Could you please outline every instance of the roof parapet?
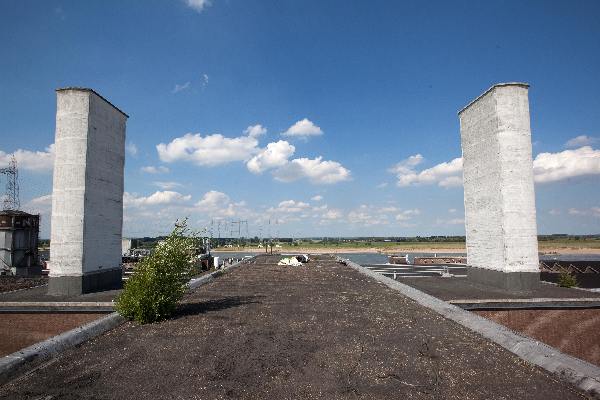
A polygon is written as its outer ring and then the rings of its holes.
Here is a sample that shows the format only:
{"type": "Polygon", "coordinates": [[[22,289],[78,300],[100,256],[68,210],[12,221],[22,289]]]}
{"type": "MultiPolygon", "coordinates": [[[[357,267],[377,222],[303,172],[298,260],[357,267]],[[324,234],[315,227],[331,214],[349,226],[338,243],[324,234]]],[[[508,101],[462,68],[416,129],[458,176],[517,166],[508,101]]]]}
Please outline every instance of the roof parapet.
{"type": "Polygon", "coordinates": [[[457,114],[459,115],[468,108],[480,99],[493,90],[498,87],[513,86],[519,86],[527,88],[531,87],[528,83],[518,82],[507,82],[505,83],[498,83],[493,85],[476,98],[469,103],[460,110],[457,114]]]}

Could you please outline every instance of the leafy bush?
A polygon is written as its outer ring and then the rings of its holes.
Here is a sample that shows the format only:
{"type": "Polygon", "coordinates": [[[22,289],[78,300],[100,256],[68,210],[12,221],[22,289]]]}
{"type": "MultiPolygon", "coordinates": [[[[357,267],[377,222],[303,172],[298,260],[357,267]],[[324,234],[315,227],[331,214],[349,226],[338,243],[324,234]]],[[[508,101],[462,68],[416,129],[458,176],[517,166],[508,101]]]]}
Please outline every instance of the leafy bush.
{"type": "Polygon", "coordinates": [[[126,283],[123,291],[116,301],[116,309],[118,313],[127,318],[143,324],[155,322],[168,318],[175,310],[186,289],[186,283],[190,278],[192,271],[191,255],[197,242],[197,237],[190,235],[187,226],[187,219],[181,222],[177,222],[174,229],[164,242],[157,246],[152,254],[138,263],[135,270],[126,283]]]}
{"type": "Polygon", "coordinates": [[[571,287],[575,287],[577,286],[577,282],[574,276],[567,272],[562,272],[564,273],[561,273],[558,281],[558,285],[561,287],[567,287],[567,288],[571,287]]]}

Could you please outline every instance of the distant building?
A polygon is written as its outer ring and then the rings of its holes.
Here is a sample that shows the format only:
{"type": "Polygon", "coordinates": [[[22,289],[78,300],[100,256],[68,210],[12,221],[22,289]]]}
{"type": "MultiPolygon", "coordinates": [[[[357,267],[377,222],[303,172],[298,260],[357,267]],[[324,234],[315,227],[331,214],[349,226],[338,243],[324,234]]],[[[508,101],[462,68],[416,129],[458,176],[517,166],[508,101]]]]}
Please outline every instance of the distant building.
{"type": "Polygon", "coordinates": [[[122,245],[122,255],[126,255],[129,254],[129,251],[132,247],[132,239],[124,238],[123,237],[121,241],[122,245]]]}
{"type": "Polygon", "coordinates": [[[21,211],[5,210],[0,212],[0,274],[24,276],[41,274],[41,266],[39,265],[38,254],[39,215],[33,215],[21,211]]]}

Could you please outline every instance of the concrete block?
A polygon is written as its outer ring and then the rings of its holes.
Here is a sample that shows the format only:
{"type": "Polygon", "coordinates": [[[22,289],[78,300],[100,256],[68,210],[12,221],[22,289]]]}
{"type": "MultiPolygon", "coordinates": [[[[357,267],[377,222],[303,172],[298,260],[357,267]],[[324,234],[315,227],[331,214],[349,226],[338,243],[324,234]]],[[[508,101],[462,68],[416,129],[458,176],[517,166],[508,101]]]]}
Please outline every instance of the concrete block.
{"type": "Polygon", "coordinates": [[[487,283],[497,282],[499,286],[515,284],[515,289],[526,289],[521,285],[533,284],[539,275],[539,268],[537,234],[528,95],[528,85],[523,83],[506,83],[493,86],[459,112],[462,145],[467,258],[468,265],[480,269],[469,274],[475,280],[481,279],[487,283]],[[498,275],[494,272],[509,274],[516,273],[514,277],[498,275]],[[531,279],[523,277],[524,272],[534,274],[531,279]],[[483,277],[488,270],[491,275],[483,277]]]}
{"type": "Polygon", "coordinates": [[[91,89],[77,88],[57,89],[55,157],[51,230],[50,269],[50,294],[71,294],[75,291],[87,292],[115,288],[118,274],[111,270],[120,269],[121,257],[121,238],[122,234],[125,145],[125,134],[127,115],[91,89]]]}

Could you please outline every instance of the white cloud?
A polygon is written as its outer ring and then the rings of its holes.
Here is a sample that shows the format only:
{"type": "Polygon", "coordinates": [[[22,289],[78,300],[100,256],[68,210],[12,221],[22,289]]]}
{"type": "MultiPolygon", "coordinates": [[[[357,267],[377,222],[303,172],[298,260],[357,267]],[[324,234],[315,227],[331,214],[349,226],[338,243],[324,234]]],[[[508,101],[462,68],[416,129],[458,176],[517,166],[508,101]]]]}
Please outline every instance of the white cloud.
{"type": "Polygon", "coordinates": [[[208,85],[209,81],[209,77],[205,72],[202,76],[203,80],[202,82],[202,86],[205,87],[208,85]]]}
{"type": "Polygon", "coordinates": [[[388,183],[387,182],[383,182],[379,184],[375,187],[378,189],[382,189],[387,187],[388,185],[388,183]]]}
{"type": "Polygon", "coordinates": [[[212,5],[212,1],[210,0],[185,0],[185,4],[199,13],[200,13],[206,8],[212,5]]]}
{"type": "Polygon", "coordinates": [[[571,208],[567,211],[569,215],[578,216],[590,216],[598,218],[600,218],[600,207],[592,207],[588,209],[581,209],[571,208]]]}
{"type": "Polygon", "coordinates": [[[174,89],[173,87],[172,93],[176,93],[189,89],[191,85],[191,83],[192,82],[188,81],[183,84],[175,84],[174,89]]]}
{"type": "MultiPolygon", "coordinates": [[[[585,146],[578,149],[566,150],[556,153],[539,153],[533,161],[534,182],[541,183],[554,182],[576,177],[600,174],[600,151],[589,146],[585,146]]],[[[422,171],[416,171],[414,167],[423,161],[422,155],[416,154],[390,168],[390,172],[395,173],[398,179],[397,183],[399,187],[424,184],[436,184],[442,187],[462,186],[462,158],[456,158],[448,162],[444,162],[422,171]]]]}
{"type": "Polygon", "coordinates": [[[556,153],[540,153],[533,162],[535,181],[541,183],[552,182],[587,175],[595,175],[600,174],[600,150],[596,150],[589,146],[585,146],[578,149],[572,150],[567,150],[556,153]]]}
{"type": "Polygon", "coordinates": [[[457,209],[453,208],[449,209],[448,208],[448,212],[452,214],[456,213],[457,211],[457,209]]]}
{"type": "Polygon", "coordinates": [[[305,178],[314,184],[332,184],[350,180],[351,176],[350,171],[337,162],[333,161],[322,161],[322,157],[318,157],[314,159],[302,158],[294,159],[288,163],[273,172],[275,179],[284,182],[291,182],[305,178]]]}
{"type": "Polygon", "coordinates": [[[323,200],[323,196],[319,195],[316,195],[311,198],[312,201],[321,201],[323,200]]]}
{"type": "Polygon", "coordinates": [[[283,166],[288,163],[288,159],[295,153],[295,147],[286,141],[279,141],[277,142],[269,143],[266,148],[261,150],[258,154],[251,158],[247,163],[247,167],[250,172],[257,174],[259,174],[269,169],[283,166]]]}
{"type": "Polygon", "coordinates": [[[298,121],[284,132],[282,132],[282,136],[295,137],[301,137],[306,138],[312,136],[318,136],[324,134],[320,127],[316,126],[313,122],[305,118],[299,121],[298,121]]]}
{"type": "Polygon", "coordinates": [[[200,133],[194,134],[189,133],[181,137],[176,138],[167,144],[161,143],[156,146],[160,160],[169,163],[179,161],[188,161],[200,166],[215,166],[235,161],[246,161],[259,151],[257,138],[250,136],[244,136],[232,138],[227,138],[220,134],[214,134],[203,137],[200,133]]]}
{"type": "Polygon", "coordinates": [[[415,167],[423,162],[424,158],[421,154],[416,154],[400,162],[391,168],[390,172],[395,173],[398,180],[397,185],[401,187],[424,184],[437,184],[442,187],[460,186],[462,183],[462,158],[456,158],[449,162],[445,162],[419,172],[415,170],[415,167]]]}
{"type": "Polygon", "coordinates": [[[424,161],[424,157],[420,154],[416,154],[408,157],[407,159],[401,161],[391,168],[389,172],[398,173],[409,173],[414,172],[414,167],[420,164],[424,161]]]}
{"type": "Polygon", "coordinates": [[[191,211],[201,212],[202,214],[211,218],[226,218],[243,215],[247,217],[255,215],[252,212],[245,208],[245,201],[236,202],[234,203],[228,195],[222,192],[211,190],[203,195],[203,197],[196,203],[191,211]]]}
{"type": "Polygon", "coordinates": [[[197,202],[196,205],[199,208],[208,210],[218,208],[226,204],[230,203],[230,198],[225,193],[217,191],[211,190],[203,195],[202,199],[197,202]]]}
{"type": "Polygon", "coordinates": [[[388,225],[391,221],[396,220],[396,225],[405,226],[414,226],[405,222],[410,220],[415,216],[420,215],[420,209],[413,209],[403,210],[395,206],[385,206],[383,207],[363,204],[356,209],[350,211],[347,216],[347,221],[352,224],[357,224],[366,226],[379,225],[388,225]]]}
{"type": "Polygon", "coordinates": [[[125,147],[127,153],[134,157],[137,156],[138,152],[138,149],[136,145],[132,142],[128,142],[125,147]]]}
{"type": "Polygon", "coordinates": [[[341,210],[337,209],[330,209],[321,215],[321,219],[330,220],[338,220],[342,218],[343,218],[343,213],[341,210]]]}
{"type": "Polygon", "coordinates": [[[368,206],[362,204],[358,209],[350,211],[347,216],[347,221],[352,224],[365,225],[363,226],[382,225],[386,225],[390,223],[386,215],[382,215],[372,214],[368,206]]]}
{"type": "Polygon", "coordinates": [[[169,168],[164,166],[157,166],[159,167],[151,166],[145,166],[141,168],[141,171],[146,173],[153,174],[159,174],[166,173],[170,172],[169,168]]]}
{"type": "Polygon", "coordinates": [[[169,190],[179,188],[185,186],[182,184],[177,182],[167,181],[155,181],[154,180],[153,185],[158,187],[163,190],[169,190]]]}
{"type": "Polygon", "coordinates": [[[436,222],[437,225],[464,225],[465,222],[463,218],[453,218],[451,219],[437,219],[436,222]]]}
{"type": "Polygon", "coordinates": [[[420,210],[418,209],[408,209],[410,210],[405,210],[395,216],[396,221],[406,221],[411,219],[415,216],[420,214],[420,210]]]}
{"type": "Polygon", "coordinates": [[[52,144],[43,151],[34,151],[19,149],[12,153],[7,153],[1,150],[0,151],[0,167],[5,167],[8,165],[13,154],[17,162],[17,168],[20,170],[25,170],[38,173],[52,171],[54,164],[54,152],[55,154],[54,144],[52,144]]]}
{"type": "Polygon", "coordinates": [[[287,200],[279,203],[277,207],[272,207],[267,210],[267,212],[272,213],[281,213],[286,214],[293,213],[297,213],[305,211],[310,208],[309,204],[304,202],[291,200],[287,200]]]}
{"type": "Polygon", "coordinates": [[[267,129],[260,124],[255,124],[257,125],[252,125],[247,127],[244,131],[244,133],[250,137],[257,138],[267,133],[267,129]]]}
{"type": "Polygon", "coordinates": [[[129,192],[124,192],[123,202],[125,207],[136,206],[147,206],[164,205],[181,204],[191,200],[191,195],[184,195],[178,192],[170,191],[158,191],[146,197],[128,193],[129,192]]]}
{"type": "Polygon", "coordinates": [[[558,209],[552,209],[548,211],[549,214],[555,216],[562,214],[560,213],[562,212],[558,209]]]}
{"type": "Polygon", "coordinates": [[[36,213],[43,214],[50,214],[52,206],[52,194],[47,194],[33,199],[28,202],[22,207],[25,211],[36,214],[36,213]]]}
{"type": "Polygon", "coordinates": [[[576,137],[569,140],[565,143],[565,147],[569,147],[571,148],[585,146],[589,146],[597,142],[598,142],[598,138],[588,136],[584,135],[581,135],[576,137]]]}

